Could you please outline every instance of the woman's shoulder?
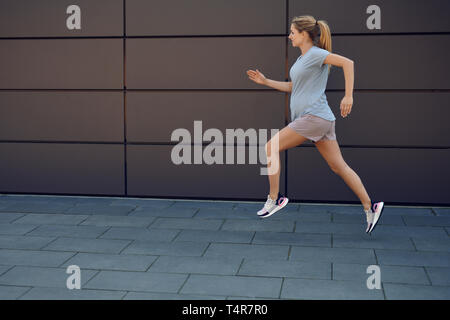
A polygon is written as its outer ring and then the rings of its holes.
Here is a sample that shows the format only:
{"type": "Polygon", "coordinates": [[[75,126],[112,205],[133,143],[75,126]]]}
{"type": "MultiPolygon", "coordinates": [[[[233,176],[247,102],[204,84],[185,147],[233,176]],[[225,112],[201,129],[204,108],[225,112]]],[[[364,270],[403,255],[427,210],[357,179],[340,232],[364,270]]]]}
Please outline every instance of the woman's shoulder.
{"type": "Polygon", "coordinates": [[[315,48],[316,51],[319,52],[325,52],[329,53],[329,51],[327,51],[327,50],[315,45],[312,47],[315,48]]]}

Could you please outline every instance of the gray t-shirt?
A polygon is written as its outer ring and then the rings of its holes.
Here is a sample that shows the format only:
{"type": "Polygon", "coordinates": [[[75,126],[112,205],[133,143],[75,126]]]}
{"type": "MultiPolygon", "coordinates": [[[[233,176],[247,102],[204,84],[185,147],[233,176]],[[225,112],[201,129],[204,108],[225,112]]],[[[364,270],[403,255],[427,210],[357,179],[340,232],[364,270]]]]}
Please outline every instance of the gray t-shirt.
{"type": "Polygon", "coordinates": [[[305,114],[311,114],[333,122],[336,119],[328,104],[325,92],[328,76],[328,71],[329,65],[322,63],[330,52],[316,46],[312,46],[305,54],[300,56],[290,69],[290,77],[292,80],[292,89],[290,101],[291,121],[292,121],[305,114]]]}

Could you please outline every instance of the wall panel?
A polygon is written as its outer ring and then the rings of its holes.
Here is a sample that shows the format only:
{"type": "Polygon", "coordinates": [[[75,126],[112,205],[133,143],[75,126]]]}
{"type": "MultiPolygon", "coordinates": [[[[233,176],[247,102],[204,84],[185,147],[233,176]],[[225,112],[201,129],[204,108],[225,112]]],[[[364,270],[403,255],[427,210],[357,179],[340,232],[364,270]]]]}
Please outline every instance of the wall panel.
{"type": "Polygon", "coordinates": [[[123,85],[123,40],[119,39],[49,39],[31,40],[18,39],[14,40],[0,40],[0,80],[0,89],[121,89],[123,85]]]}
{"type": "Polygon", "coordinates": [[[248,79],[247,70],[257,68],[269,78],[284,80],[285,49],[285,39],[280,37],[202,38],[171,38],[127,39],[126,68],[127,89],[270,89],[265,86],[259,85],[248,79]]]}
{"type": "Polygon", "coordinates": [[[204,133],[208,128],[218,128],[225,138],[226,129],[240,129],[246,130],[250,129],[270,131],[270,129],[280,129],[284,127],[284,116],[285,94],[278,92],[261,92],[235,91],[231,92],[217,91],[177,91],[173,92],[157,91],[150,92],[127,92],[127,142],[170,143],[172,132],[181,127],[193,132],[194,128],[194,121],[201,121],[204,133]]]}
{"type": "Polygon", "coordinates": [[[62,194],[115,195],[124,196],[124,145],[92,144],[69,144],[47,143],[0,143],[0,193],[29,193],[62,194]]]}
{"type": "Polygon", "coordinates": [[[284,34],[286,30],[285,20],[286,14],[286,2],[277,0],[229,0],[225,1],[195,0],[151,0],[126,0],[127,35],[134,36],[164,36],[211,35],[232,35],[247,34],[258,35],[284,34]]]}
{"type": "MultiPolygon", "coordinates": [[[[260,174],[260,168],[266,168],[266,165],[260,163],[252,164],[238,164],[236,160],[237,149],[232,147],[223,147],[223,156],[224,162],[226,153],[234,149],[235,163],[227,165],[212,164],[208,165],[202,159],[202,164],[193,164],[194,147],[191,148],[191,164],[181,164],[177,165],[173,163],[171,156],[173,146],[162,146],[129,145],[127,149],[128,196],[179,197],[179,198],[190,197],[224,199],[230,198],[241,199],[251,198],[256,199],[266,198],[269,193],[268,176],[260,174]]],[[[285,192],[284,183],[284,169],[280,176],[280,192],[285,192]]],[[[285,155],[282,154],[280,162],[284,163],[285,155]]],[[[249,147],[245,148],[248,158],[249,147]]]]}
{"type": "Polygon", "coordinates": [[[40,0],[36,1],[24,0],[2,0],[0,3],[0,37],[68,37],[91,36],[123,36],[123,0],[40,0]],[[69,29],[66,22],[73,15],[73,10],[66,11],[72,5],[77,5],[80,10],[80,29],[69,29]]]}
{"type": "Polygon", "coordinates": [[[60,91],[56,92],[42,91],[34,91],[14,92],[2,91],[0,95],[0,140],[59,141],[82,141],[91,142],[95,141],[108,142],[124,142],[123,115],[123,92],[74,92],[60,91]]]}

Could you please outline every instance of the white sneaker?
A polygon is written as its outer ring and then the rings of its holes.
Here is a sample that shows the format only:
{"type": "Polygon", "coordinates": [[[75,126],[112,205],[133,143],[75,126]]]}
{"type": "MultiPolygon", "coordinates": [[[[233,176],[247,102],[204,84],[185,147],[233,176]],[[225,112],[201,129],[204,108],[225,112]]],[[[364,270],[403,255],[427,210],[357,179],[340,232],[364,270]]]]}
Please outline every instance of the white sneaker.
{"type": "Polygon", "coordinates": [[[286,206],[289,200],[288,198],[283,196],[279,193],[278,192],[278,196],[276,200],[271,199],[269,194],[267,197],[267,200],[263,208],[257,213],[260,218],[266,218],[272,215],[273,214],[286,206]]]}
{"type": "Polygon", "coordinates": [[[384,202],[375,202],[371,207],[369,210],[365,211],[366,215],[367,224],[366,233],[371,234],[371,233],[375,227],[381,215],[384,208],[384,202]]]}

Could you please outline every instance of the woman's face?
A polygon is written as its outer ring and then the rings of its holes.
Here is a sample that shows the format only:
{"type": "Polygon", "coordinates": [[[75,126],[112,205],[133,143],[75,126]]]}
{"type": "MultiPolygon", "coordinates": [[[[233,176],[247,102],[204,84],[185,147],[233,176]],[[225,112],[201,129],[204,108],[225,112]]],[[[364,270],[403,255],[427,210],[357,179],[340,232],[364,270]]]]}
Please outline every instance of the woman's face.
{"type": "Polygon", "coordinates": [[[291,41],[293,47],[298,47],[301,43],[302,45],[305,37],[305,33],[307,32],[302,31],[301,33],[293,26],[295,25],[291,25],[290,29],[291,31],[289,37],[289,38],[291,41]]]}

